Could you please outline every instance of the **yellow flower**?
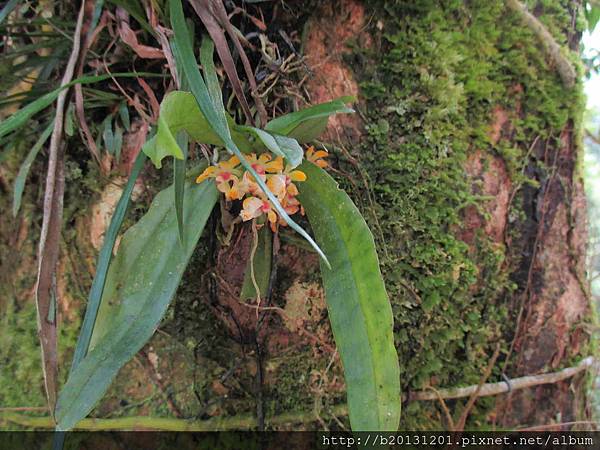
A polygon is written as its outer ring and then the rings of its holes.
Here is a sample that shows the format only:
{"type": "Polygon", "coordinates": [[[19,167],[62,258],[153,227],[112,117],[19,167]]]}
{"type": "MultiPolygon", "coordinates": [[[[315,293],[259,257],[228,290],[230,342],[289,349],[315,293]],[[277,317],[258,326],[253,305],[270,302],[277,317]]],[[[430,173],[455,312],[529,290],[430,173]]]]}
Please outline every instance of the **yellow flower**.
{"type": "Polygon", "coordinates": [[[329,156],[328,151],[324,150],[315,151],[314,147],[310,146],[306,151],[306,159],[319,167],[323,168],[328,167],[328,162],[323,159],[329,156]]]}
{"type": "Polygon", "coordinates": [[[196,178],[196,183],[201,183],[209,178],[215,178],[223,173],[227,173],[234,174],[239,176],[240,171],[235,169],[239,164],[239,160],[236,156],[232,156],[229,160],[220,162],[215,166],[210,166],[206,169],[196,178]]]}
{"type": "Polygon", "coordinates": [[[227,200],[237,200],[242,198],[245,194],[243,187],[240,182],[238,177],[228,172],[223,172],[215,178],[217,188],[220,192],[224,193],[227,200]]]}
{"type": "Polygon", "coordinates": [[[228,160],[220,162],[215,166],[210,166],[201,174],[197,177],[196,182],[200,183],[209,178],[214,178],[216,183],[217,188],[220,192],[224,193],[227,200],[234,200],[241,199],[245,193],[243,186],[239,179],[240,170],[235,168],[239,165],[239,160],[235,155],[228,160]]]}

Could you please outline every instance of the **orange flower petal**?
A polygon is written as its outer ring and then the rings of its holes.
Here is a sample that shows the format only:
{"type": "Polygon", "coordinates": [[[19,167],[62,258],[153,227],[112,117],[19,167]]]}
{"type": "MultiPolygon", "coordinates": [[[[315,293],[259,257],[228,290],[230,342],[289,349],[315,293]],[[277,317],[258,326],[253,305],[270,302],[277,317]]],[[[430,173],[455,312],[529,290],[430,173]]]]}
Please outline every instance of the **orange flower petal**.
{"type": "Polygon", "coordinates": [[[279,155],[276,159],[266,164],[265,165],[265,170],[270,173],[275,173],[284,171],[283,170],[283,158],[279,155]]]}
{"type": "Polygon", "coordinates": [[[285,175],[273,175],[269,177],[267,182],[267,186],[272,193],[279,198],[284,196],[286,192],[286,180],[285,175]]]}
{"type": "Polygon", "coordinates": [[[229,160],[220,162],[219,166],[226,169],[232,169],[236,167],[240,162],[238,157],[236,156],[232,156],[229,160]]]}
{"type": "Polygon", "coordinates": [[[324,158],[329,156],[329,154],[327,151],[323,150],[319,150],[314,153],[313,156],[314,159],[324,158]]]}
{"type": "Polygon", "coordinates": [[[262,209],[263,201],[256,197],[247,197],[243,202],[243,208],[240,214],[243,221],[247,221],[260,216],[263,212],[262,209]]]}
{"type": "Polygon", "coordinates": [[[293,170],[289,175],[292,181],[302,182],[306,180],[307,178],[306,174],[303,172],[299,170],[293,170]]]}
{"type": "Polygon", "coordinates": [[[213,174],[217,169],[218,168],[214,166],[210,166],[204,170],[196,179],[196,183],[200,183],[204,181],[208,178],[212,176],[213,174]]]}
{"type": "Polygon", "coordinates": [[[294,183],[290,183],[287,188],[287,192],[289,196],[295,197],[296,196],[299,194],[298,190],[294,183]]]}
{"type": "Polygon", "coordinates": [[[268,153],[264,153],[260,155],[258,159],[258,162],[262,164],[265,164],[271,160],[271,155],[268,153]]]}

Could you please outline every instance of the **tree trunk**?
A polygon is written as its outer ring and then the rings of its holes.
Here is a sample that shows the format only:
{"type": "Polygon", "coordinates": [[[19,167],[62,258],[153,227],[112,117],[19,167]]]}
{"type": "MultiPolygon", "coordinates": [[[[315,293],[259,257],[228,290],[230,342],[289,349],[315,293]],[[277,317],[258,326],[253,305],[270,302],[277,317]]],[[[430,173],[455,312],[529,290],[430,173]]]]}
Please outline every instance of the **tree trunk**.
{"type": "MultiPolygon", "coordinates": [[[[582,100],[581,85],[566,86],[560,65],[570,64],[564,55],[578,49],[577,14],[581,5],[573,2],[527,3],[539,22],[533,27],[521,13],[499,2],[364,2],[351,0],[323,4],[309,21],[305,51],[317,76],[308,85],[314,102],[345,94],[359,95],[359,115],[335,121],[329,128],[329,136],[339,147],[340,165],[361,204],[378,241],[382,265],[396,316],[396,339],[405,390],[478,384],[497,344],[502,348],[489,381],[552,371],[586,355],[590,314],[588,283],[584,266],[586,246],[586,207],[580,170],[582,100]],[[541,21],[564,51],[556,58],[549,49],[556,46],[535,30],[541,21]]],[[[583,376],[552,385],[545,385],[499,396],[493,401],[480,399],[471,414],[469,426],[492,425],[511,428],[577,420],[585,414],[585,384],[583,376]]],[[[402,427],[439,427],[442,411],[437,405],[411,404],[404,408],[402,427]]],[[[461,414],[465,401],[450,403],[455,418],[461,414]]]]}

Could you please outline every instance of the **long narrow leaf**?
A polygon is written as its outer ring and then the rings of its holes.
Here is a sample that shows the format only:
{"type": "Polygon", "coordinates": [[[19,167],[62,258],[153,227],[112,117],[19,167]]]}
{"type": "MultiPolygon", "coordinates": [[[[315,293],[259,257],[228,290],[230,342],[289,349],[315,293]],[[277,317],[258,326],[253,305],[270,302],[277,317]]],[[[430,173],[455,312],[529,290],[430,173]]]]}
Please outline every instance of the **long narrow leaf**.
{"type": "MultiPolygon", "coordinates": [[[[219,105],[218,109],[213,108],[213,102],[196,63],[194,53],[187,35],[181,0],[170,0],[170,7],[171,22],[180,59],[183,63],[185,72],[198,105],[208,122],[223,141],[228,151],[238,157],[243,167],[252,174],[260,188],[271,202],[277,212],[287,223],[293,229],[306,239],[315,249],[323,259],[328,266],[329,264],[326,256],[310,235],[291,219],[278,200],[268,188],[266,184],[255,171],[232,140],[223,105],[219,105]]],[[[210,62],[208,66],[204,66],[205,70],[211,70],[210,62]]],[[[204,46],[204,51],[210,50],[210,46],[204,46]]],[[[207,62],[209,58],[205,57],[207,62]]]]}
{"type": "Polygon", "coordinates": [[[59,430],[71,429],[90,412],[106,391],[122,366],[131,359],[150,338],[159,325],[177,289],[189,260],[203,231],[206,222],[217,200],[217,191],[213,182],[206,182],[199,185],[192,182],[186,186],[184,204],[185,217],[184,224],[184,246],[178,244],[177,225],[173,202],[173,186],[169,187],[157,195],[146,215],[123,235],[117,254],[111,263],[89,352],[71,374],[59,397],[56,410],[57,426],[59,430]]]}
{"type": "MultiPolygon", "coordinates": [[[[224,33],[211,11],[209,3],[204,0],[191,0],[190,3],[200,18],[205,27],[209,33],[212,40],[216,44],[218,54],[234,92],[248,120],[252,122],[252,115],[243,91],[241,83],[237,73],[234,60],[232,56],[224,33]]],[[[203,39],[202,46],[209,40],[203,39]]],[[[210,84],[208,78],[206,84],[210,84]]],[[[212,60],[212,50],[210,56],[212,60]]],[[[203,67],[205,62],[202,62],[203,67]]]]}
{"type": "Polygon", "coordinates": [[[40,97],[15,113],[10,117],[0,123],[0,138],[13,131],[21,127],[35,114],[52,104],[57,98],[62,90],[77,84],[90,84],[112,78],[125,77],[138,77],[142,76],[151,77],[163,76],[151,73],[115,73],[110,75],[86,76],[78,78],[40,97]]]}
{"type": "Polygon", "coordinates": [[[352,113],[355,111],[344,104],[356,100],[352,97],[342,97],[332,101],[316,105],[294,112],[283,115],[272,120],[266,125],[265,130],[290,137],[296,139],[301,143],[310,142],[319,136],[326,128],[329,116],[342,113],[352,113]]]}
{"type": "Polygon", "coordinates": [[[96,268],[96,272],[89,295],[84,318],[79,336],[74,353],[71,369],[72,374],[87,353],[91,339],[99,308],[112,256],[114,245],[116,241],[118,233],[123,222],[136,181],[144,165],[146,158],[144,154],[140,152],[137,157],[128,180],[115,209],[109,226],[105,234],[103,244],[98,257],[96,268]]]}
{"type": "Polygon", "coordinates": [[[31,166],[43,146],[51,135],[54,125],[54,121],[52,121],[42,133],[31,149],[23,162],[15,179],[13,195],[13,216],[16,217],[20,208],[21,202],[26,180],[31,166]]]}
{"type": "Polygon", "coordinates": [[[5,5],[0,11],[0,24],[4,21],[9,14],[16,8],[19,2],[19,0],[9,0],[5,5]]]}
{"type": "Polygon", "coordinates": [[[350,421],[353,431],[397,431],[400,417],[400,379],[398,358],[394,345],[392,312],[380,271],[372,234],[360,213],[349,197],[325,171],[311,163],[305,163],[299,168],[307,174],[307,180],[298,186],[300,192],[299,199],[305,209],[317,241],[330,256],[331,270],[321,264],[321,269],[330,321],[337,346],[343,363],[346,383],[350,421]]]}

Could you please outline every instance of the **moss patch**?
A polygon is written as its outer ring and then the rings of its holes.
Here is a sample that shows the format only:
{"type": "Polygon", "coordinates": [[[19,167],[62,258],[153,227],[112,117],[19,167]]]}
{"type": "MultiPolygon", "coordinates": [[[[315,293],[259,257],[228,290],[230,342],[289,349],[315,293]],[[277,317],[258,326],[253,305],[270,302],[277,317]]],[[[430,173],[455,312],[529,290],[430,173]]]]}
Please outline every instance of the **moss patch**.
{"type": "MultiPolygon", "coordinates": [[[[534,35],[512,14],[506,11],[501,2],[477,1],[466,3],[462,1],[394,2],[380,1],[370,14],[375,14],[373,32],[377,42],[371,50],[355,49],[352,62],[359,76],[365,104],[368,137],[354,152],[366,174],[373,202],[367,201],[365,192],[354,192],[371,212],[367,216],[376,231],[382,267],[395,314],[396,344],[400,355],[403,389],[421,389],[428,385],[442,387],[477,384],[499,340],[506,351],[514,329],[514,317],[509,309],[511,297],[521,280],[512,276],[522,256],[507,252],[503,243],[494,242],[479,229],[472,249],[458,237],[466,205],[484,205],[486,200],[473,194],[471,182],[465,175],[465,161],[476,149],[503,159],[513,184],[519,186],[530,178],[522,169],[531,162],[526,152],[536,137],[555,143],[570,119],[578,124],[582,108],[580,86],[566,93],[559,77],[546,60],[534,35]],[[518,112],[510,118],[512,131],[497,142],[490,140],[493,107],[518,112]]],[[[562,44],[572,30],[566,1],[542,1],[536,11],[562,44]]],[[[437,405],[415,402],[404,409],[401,426],[407,429],[440,428],[445,425],[437,405]]],[[[484,413],[492,403],[480,400],[468,426],[484,427],[484,413]]],[[[519,189],[508,216],[515,226],[522,214],[519,189]]],[[[350,173],[354,168],[341,160],[342,168],[350,173]]],[[[449,402],[460,410],[463,402],[449,402]]],[[[500,368],[491,376],[497,380],[500,368]]]]}

